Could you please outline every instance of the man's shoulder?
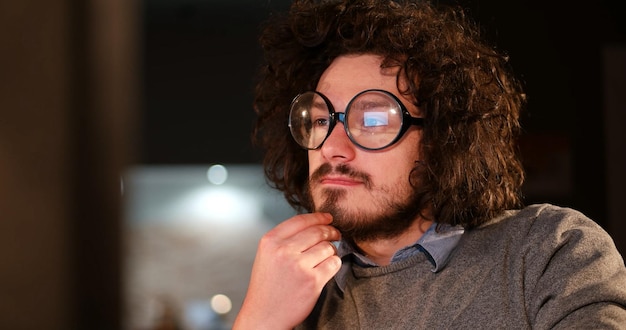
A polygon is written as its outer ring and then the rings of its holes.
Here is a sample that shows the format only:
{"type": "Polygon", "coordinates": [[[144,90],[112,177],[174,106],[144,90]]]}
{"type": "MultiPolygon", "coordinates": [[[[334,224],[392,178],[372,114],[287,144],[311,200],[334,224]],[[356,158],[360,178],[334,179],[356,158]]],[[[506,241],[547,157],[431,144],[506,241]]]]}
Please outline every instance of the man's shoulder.
{"type": "Polygon", "coordinates": [[[613,243],[611,238],[601,226],[581,212],[571,208],[548,204],[533,204],[517,210],[509,210],[469,233],[479,236],[483,239],[487,238],[494,241],[502,241],[501,244],[509,245],[528,245],[528,247],[536,248],[541,245],[549,245],[555,248],[564,244],[575,241],[579,243],[591,241],[613,243]]]}
{"type": "Polygon", "coordinates": [[[581,212],[571,208],[546,203],[542,204],[533,204],[520,209],[506,211],[501,215],[487,222],[479,228],[484,228],[497,227],[501,230],[506,230],[510,228],[519,232],[520,228],[527,228],[528,230],[537,229],[544,231],[550,228],[554,230],[565,229],[578,226],[589,227],[596,229],[600,229],[599,225],[581,212]]]}

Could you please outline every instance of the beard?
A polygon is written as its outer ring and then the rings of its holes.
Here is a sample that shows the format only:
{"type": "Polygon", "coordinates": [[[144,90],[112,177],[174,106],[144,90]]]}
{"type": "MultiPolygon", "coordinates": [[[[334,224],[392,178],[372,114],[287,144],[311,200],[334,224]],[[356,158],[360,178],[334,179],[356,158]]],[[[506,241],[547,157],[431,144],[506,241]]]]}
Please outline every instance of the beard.
{"type": "Polygon", "coordinates": [[[342,238],[350,242],[364,242],[397,237],[409,229],[420,213],[416,190],[408,185],[409,180],[407,176],[408,190],[393,184],[394,188],[386,189],[374,187],[370,175],[355,170],[343,163],[334,168],[329,164],[325,163],[312,173],[309,180],[309,195],[315,206],[315,211],[331,213],[333,217],[333,225],[341,232],[342,238]],[[354,203],[352,208],[342,205],[348,202],[346,198],[349,193],[346,189],[336,188],[325,188],[320,190],[322,200],[314,201],[312,192],[319,184],[321,178],[330,173],[336,173],[360,180],[363,184],[365,189],[369,191],[372,200],[363,202],[369,203],[367,210],[354,203]],[[381,190],[382,194],[374,195],[375,189],[381,190]]]}

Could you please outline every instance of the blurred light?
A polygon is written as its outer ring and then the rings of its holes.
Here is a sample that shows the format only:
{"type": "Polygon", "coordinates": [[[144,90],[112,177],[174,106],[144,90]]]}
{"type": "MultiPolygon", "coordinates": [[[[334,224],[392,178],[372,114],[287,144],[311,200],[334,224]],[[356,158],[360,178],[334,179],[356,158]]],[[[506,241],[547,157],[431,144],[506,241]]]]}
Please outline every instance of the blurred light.
{"type": "Polygon", "coordinates": [[[218,314],[222,314],[222,315],[226,314],[231,311],[232,307],[232,303],[230,298],[228,296],[221,294],[216,294],[218,295],[214,295],[211,299],[211,306],[214,311],[218,314]]]}
{"type": "Polygon", "coordinates": [[[241,225],[245,226],[255,222],[262,218],[262,206],[255,196],[242,189],[223,185],[224,186],[210,186],[201,188],[191,191],[184,195],[180,196],[179,200],[169,208],[170,214],[175,215],[180,221],[200,223],[226,223],[230,226],[241,225]]]}
{"type": "Polygon", "coordinates": [[[216,185],[220,185],[224,183],[227,179],[228,175],[227,169],[222,165],[214,165],[210,167],[209,168],[207,172],[207,177],[209,181],[210,182],[216,185]]]}
{"type": "Polygon", "coordinates": [[[194,330],[202,330],[213,329],[216,327],[213,326],[216,320],[217,315],[213,312],[208,301],[204,300],[194,300],[186,303],[184,311],[183,321],[185,325],[185,329],[194,330]]]}

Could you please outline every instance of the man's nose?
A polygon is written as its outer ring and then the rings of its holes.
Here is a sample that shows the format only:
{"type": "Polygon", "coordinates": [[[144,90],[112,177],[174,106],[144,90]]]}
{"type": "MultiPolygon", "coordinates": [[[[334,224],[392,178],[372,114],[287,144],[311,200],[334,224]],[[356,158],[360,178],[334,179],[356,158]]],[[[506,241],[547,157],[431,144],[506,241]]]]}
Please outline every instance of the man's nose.
{"type": "Polygon", "coordinates": [[[344,161],[353,159],[355,155],[355,146],[347,135],[343,122],[344,116],[337,117],[337,123],[328,136],[321,148],[321,151],[324,157],[330,161],[340,159],[344,161]]]}

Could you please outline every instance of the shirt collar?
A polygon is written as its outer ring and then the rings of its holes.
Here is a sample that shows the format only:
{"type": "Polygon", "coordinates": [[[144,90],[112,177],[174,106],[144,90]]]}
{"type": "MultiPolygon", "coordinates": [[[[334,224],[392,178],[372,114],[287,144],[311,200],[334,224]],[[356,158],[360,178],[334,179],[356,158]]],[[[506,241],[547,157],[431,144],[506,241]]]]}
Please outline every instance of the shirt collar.
{"type": "MultiPolygon", "coordinates": [[[[404,259],[417,253],[422,252],[426,254],[433,265],[432,272],[437,272],[444,268],[447,263],[450,256],[465,230],[460,226],[453,226],[433,223],[417,242],[397,251],[392,258],[392,262],[404,259]]],[[[347,275],[350,270],[350,266],[347,260],[352,256],[361,264],[368,266],[378,266],[360,253],[355,250],[351,245],[344,241],[338,242],[338,255],[344,261],[339,271],[334,277],[340,289],[344,290],[347,275]]]]}

